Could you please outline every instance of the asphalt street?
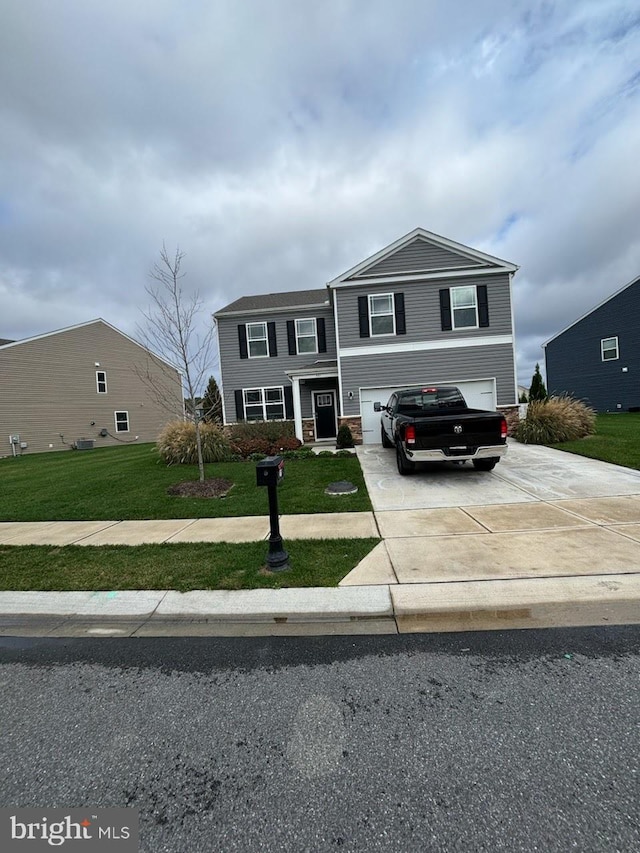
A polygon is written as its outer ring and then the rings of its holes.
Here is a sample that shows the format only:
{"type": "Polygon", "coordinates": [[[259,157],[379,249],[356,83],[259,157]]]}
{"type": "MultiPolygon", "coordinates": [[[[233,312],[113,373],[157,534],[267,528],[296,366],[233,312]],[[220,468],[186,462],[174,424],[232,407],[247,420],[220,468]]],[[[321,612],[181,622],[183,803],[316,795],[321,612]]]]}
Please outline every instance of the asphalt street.
{"type": "Polygon", "coordinates": [[[608,851],[634,851],[640,848],[640,702],[640,627],[407,636],[225,639],[0,639],[1,806],[127,806],[140,811],[142,851],[244,851],[608,851]]]}

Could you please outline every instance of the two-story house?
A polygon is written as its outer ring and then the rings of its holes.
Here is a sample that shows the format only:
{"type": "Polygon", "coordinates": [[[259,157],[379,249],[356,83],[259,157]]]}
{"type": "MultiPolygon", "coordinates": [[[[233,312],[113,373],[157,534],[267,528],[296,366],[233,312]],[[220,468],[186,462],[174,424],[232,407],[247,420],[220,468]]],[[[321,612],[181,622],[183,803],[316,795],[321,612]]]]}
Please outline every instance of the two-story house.
{"type": "Polygon", "coordinates": [[[294,419],[297,437],[306,442],[334,439],[340,423],[348,423],[356,439],[370,444],[380,442],[380,421],[373,402],[386,402],[393,390],[408,384],[451,383],[460,386],[470,406],[487,409],[517,406],[511,279],[518,266],[418,228],[350,269],[320,289],[242,297],[214,314],[218,327],[225,424],[243,420],[294,419]]]}
{"type": "Polygon", "coordinates": [[[17,341],[0,340],[0,456],[4,455],[63,450],[72,447],[84,448],[155,441],[162,427],[171,419],[183,417],[182,377],[177,369],[102,319],[92,321],[17,341]]]}
{"type": "Polygon", "coordinates": [[[637,277],[543,344],[545,359],[548,391],[553,394],[566,394],[585,401],[599,412],[634,410],[640,408],[640,337],[639,330],[640,308],[640,277],[637,277]]]}

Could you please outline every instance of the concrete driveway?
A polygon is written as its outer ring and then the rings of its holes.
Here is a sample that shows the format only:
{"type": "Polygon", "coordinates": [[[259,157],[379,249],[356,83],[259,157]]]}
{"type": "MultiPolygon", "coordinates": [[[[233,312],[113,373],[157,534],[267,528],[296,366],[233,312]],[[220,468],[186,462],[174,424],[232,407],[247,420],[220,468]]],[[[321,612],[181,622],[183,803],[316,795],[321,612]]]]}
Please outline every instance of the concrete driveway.
{"type": "MultiPolygon", "coordinates": [[[[426,595],[433,595],[436,587],[442,583],[588,577],[611,588],[613,576],[640,574],[640,472],[542,447],[525,445],[510,440],[509,451],[492,472],[477,472],[470,464],[421,467],[412,475],[403,478],[396,472],[394,451],[375,444],[357,448],[380,534],[385,540],[342,583],[426,584],[426,595]]],[[[408,603],[413,590],[406,589],[408,603]]]]}

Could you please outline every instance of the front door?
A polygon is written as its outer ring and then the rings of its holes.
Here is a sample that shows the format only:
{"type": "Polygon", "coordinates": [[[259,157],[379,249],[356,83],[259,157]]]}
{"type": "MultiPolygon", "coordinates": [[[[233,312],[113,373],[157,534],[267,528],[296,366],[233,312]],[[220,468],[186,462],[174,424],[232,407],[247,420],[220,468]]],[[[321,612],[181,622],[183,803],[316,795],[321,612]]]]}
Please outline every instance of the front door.
{"type": "Polygon", "coordinates": [[[335,438],[337,434],[335,394],[333,391],[313,392],[313,402],[315,418],[316,440],[335,438]]]}

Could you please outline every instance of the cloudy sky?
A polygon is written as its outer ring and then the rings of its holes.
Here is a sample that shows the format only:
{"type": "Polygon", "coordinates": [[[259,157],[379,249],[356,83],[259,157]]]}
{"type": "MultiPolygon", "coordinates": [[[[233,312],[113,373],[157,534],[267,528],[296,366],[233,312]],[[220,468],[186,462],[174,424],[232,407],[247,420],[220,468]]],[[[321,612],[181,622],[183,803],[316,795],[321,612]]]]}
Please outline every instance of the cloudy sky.
{"type": "Polygon", "coordinates": [[[185,288],[201,292],[204,317],[243,294],[321,287],[328,280],[418,226],[519,264],[514,283],[519,382],[528,385],[542,342],[640,273],[640,6],[633,0],[205,0],[3,0],[0,33],[0,337],[17,339],[101,317],[134,337],[147,301],[148,273],[163,245],[184,250],[185,288]]]}

